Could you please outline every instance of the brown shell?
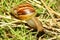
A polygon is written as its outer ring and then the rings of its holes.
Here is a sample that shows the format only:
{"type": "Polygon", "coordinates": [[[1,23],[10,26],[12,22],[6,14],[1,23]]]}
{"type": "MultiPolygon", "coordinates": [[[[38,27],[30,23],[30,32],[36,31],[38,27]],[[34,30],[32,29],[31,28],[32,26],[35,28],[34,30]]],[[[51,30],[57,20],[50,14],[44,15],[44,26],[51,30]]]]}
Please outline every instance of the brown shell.
{"type": "Polygon", "coordinates": [[[18,15],[17,18],[22,20],[29,19],[34,16],[35,16],[36,12],[35,14],[35,9],[31,6],[33,5],[26,3],[28,4],[23,4],[19,5],[15,8],[13,9],[16,10],[16,14],[18,15]],[[30,12],[31,13],[26,13],[29,11],[30,12]],[[28,11],[26,11],[24,10],[28,10],[28,11]]]}

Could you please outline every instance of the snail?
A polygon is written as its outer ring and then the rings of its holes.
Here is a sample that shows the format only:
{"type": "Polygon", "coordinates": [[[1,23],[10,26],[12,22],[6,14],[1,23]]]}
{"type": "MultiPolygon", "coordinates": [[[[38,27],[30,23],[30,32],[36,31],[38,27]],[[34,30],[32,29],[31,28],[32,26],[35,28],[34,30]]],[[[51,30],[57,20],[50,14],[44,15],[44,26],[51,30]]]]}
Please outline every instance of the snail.
{"type": "Polygon", "coordinates": [[[21,20],[25,20],[29,26],[30,26],[35,29],[37,29],[38,32],[42,32],[43,31],[43,27],[41,22],[39,21],[37,17],[35,17],[37,13],[36,13],[34,8],[33,8],[31,4],[27,3],[26,4],[22,4],[17,6],[17,7],[12,9],[12,13],[17,19],[21,20]]]}

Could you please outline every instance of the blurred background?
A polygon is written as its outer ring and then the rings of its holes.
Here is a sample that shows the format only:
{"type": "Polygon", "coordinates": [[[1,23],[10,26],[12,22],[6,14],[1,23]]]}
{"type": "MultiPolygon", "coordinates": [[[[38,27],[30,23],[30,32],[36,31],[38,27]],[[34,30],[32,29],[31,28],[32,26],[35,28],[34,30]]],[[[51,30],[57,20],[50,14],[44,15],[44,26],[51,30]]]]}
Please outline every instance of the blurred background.
{"type": "Polygon", "coordinates": [[[60,40],[60,0],[0,0],[0,40],[35,40],[38,38],[36,37],[37,31],[31,31],[35,29],[27,29],[29,28],[28,25],[25,24],[27,24],[26,21],[22,21],[13,17],[11,14],[11,12],[12,8],[16,7],[18,5],[26,3],[30,3],[34,8],[37,14],[36,17],[38,17],[39,21],[41,21],[42,24],[45,31],[45,34],[44,34],[37,39],[40,40],[60,40]]]}

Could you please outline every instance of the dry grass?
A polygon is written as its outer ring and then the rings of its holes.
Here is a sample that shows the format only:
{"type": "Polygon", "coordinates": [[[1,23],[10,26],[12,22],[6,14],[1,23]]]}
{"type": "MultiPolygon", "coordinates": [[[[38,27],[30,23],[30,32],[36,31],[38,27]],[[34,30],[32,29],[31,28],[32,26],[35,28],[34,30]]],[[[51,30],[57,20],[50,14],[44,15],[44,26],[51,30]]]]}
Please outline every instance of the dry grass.
{"type": "Polygon", "coordinates": [[[41,1],[33,0],[34,1],[30,0],[26,1],[28,0],[1,0],[0,3],[0,40],[36,40],[37,38],[36,37],[37,31],[33,32],[31,31],[34,29],[30,29],[29,31],[28,26],[25,25],[26,22],[24,21],[19,20],[11,16],[13,15],[9,14],[12,12],[10,11],[12,7],[16,7],[15,6],[25,2],[28,2],[35,8],[38,18],[42,23],[44,28],[45,34],[39,37],[39,40],[60,40],[60,13],[59,9],[60,11],[59,6],[60,8],[59,3],[60,1],[58,0],[59,1],[53,0],[39,0],[41,1]],[[33,34],[34,34],[34,35],[33,36],[33,34]]]}

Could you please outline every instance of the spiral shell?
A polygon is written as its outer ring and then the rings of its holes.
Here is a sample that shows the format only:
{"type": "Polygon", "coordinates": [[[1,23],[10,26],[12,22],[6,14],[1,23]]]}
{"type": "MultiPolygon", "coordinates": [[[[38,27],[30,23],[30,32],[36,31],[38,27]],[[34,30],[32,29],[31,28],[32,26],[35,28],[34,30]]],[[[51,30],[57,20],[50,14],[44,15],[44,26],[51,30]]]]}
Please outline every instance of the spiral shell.
{"type": "Polygon", "coordinates": [[[16,8],[13,8],[13,13],[15,17],[21,20],[27,20],[35,16],[36,15],[35,10],[32,6],[31,4],[27,3],[25,4],[18,5],[16,8]]]}

